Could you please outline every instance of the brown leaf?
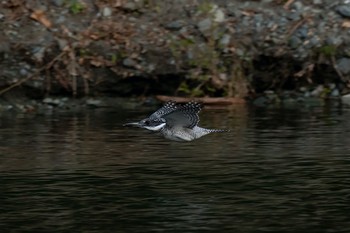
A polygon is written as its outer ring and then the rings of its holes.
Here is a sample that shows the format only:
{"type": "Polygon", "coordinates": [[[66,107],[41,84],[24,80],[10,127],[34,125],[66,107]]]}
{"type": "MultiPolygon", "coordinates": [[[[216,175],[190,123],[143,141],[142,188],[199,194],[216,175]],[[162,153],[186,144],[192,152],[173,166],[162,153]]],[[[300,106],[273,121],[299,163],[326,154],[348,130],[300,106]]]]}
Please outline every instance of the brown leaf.
{"type": "Polygon", "coordinates": [[[50,20],[48,20],[46,16],[44,11],[40,10],[34,10],[34,12],[30,15],[30,19],[31,18],[43,24],[45,27],[50,28],[52,27],[52,24],[50,20]]]}
{"type": "Polygon", "coordinates": [[[350,20],[347,20],[343,22],[341,26],[345,28],[350,28],[350,20]]]}

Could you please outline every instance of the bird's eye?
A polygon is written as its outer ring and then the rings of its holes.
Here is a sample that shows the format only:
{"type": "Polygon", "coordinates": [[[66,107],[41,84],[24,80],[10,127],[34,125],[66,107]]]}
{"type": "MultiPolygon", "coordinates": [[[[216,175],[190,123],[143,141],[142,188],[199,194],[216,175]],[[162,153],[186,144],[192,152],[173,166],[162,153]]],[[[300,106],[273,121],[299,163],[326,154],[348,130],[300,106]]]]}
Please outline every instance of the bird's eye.
{"type": "Polygon", "coordinates": [[[145,125],[149,125],[150,123],[150,121],[149,120],[145,120],[144,123],[145,125]]]}

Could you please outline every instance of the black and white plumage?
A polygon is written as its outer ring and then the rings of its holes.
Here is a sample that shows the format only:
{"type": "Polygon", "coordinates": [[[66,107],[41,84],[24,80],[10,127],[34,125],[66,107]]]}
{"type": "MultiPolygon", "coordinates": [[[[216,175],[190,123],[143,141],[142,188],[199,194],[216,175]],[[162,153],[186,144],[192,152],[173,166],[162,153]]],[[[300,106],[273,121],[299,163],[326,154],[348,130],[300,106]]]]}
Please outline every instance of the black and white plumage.
{"type": "Polygon", "coordinates": [[[148,117],[138,122],[124,124],[124,126],[135,126],[153,131],[158,132],[166,138],[171,140],[178,141],[191,141],[213,132],[226,132],[229,130],[215,129],[210,129],[202,128],[198,126],[199,118],[198,114],[202,108],[202,106],[200,103],[192,101],[182,105],[178,104],[174,101],[170,101],[165,103],[162,107],[148,117]]]}

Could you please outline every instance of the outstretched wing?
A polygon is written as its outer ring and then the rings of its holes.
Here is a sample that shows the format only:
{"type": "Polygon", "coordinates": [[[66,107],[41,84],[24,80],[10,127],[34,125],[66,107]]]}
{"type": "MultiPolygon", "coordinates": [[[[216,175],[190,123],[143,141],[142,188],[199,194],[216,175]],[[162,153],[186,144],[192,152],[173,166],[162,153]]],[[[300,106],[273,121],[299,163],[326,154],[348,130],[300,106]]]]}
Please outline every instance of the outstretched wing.
{"type": "Polygon", "coordinates": [[[151,114],[149,118],[152,120],[156,119],[161,118],[166,115],[169,114],[174,111],[177,110],[178,106],[177,106],[175,101],[167,101],[162,107],[152,114],[151,114]]]}
{"type": "Polygon", "coordinates": [[[178,106],[174,109],[161,117],[166,120],[168,126],[170,127],[179,126],[188,128],[192,128],[191,129],[197,125],[199,121],[199,117],[198,114],[203,106],[200,103],[196,102],[188,102],[188,103],[178,106]]]}

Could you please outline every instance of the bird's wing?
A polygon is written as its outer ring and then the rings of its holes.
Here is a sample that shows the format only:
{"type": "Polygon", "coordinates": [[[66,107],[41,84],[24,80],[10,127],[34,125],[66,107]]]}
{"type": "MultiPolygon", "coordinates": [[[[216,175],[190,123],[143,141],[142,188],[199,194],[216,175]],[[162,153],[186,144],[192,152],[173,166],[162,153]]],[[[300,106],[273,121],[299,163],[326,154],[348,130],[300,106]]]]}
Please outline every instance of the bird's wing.
{"type": "Polygon", "coordinates": [[[166,115],[169,114],[174,111],[177,110],[178,106],[177,106],[175,101],[168,101],[159,109],[151,115],[150,116],[149,118],[152,119],[156,119],[161,118],[166,115]]]}
{"type": "Polygon", "coordinates": [[[168,126],[170,127],[179,126],[189,128],[191,129],[197,125],[199,121],[199,117],[198,114],[203,106],[200,103],[196,102],[189,102],[185,104],[180,106],[178,106],[172,111],[162,116],[166,121],[168,126]]]}

